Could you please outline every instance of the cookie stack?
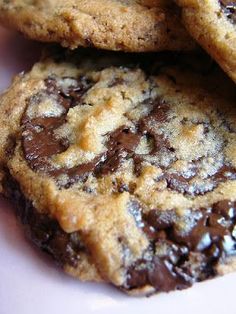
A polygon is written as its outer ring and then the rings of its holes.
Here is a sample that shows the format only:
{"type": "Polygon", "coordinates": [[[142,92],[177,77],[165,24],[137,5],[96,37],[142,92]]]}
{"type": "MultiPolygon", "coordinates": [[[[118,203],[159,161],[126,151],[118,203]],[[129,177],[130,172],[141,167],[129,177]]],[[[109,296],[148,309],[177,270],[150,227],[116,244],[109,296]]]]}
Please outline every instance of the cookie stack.
{"type": "Polygon", "coordinates": [[[65,47],[49,45],[41,60],[28,73],[17,76],[12,85],[0,98],[0,191],[16,204],[16,211],[30,237],[38,247],[50,254],[67,273],[83,281],[103,281],[111,283],[128,293],[141,295],[186,288],[197,282],[232,271],[236,268],[236,91],[235,87],[236,75],[236,1],[220,0],[152,0],[39,0],[35,1],[17,0],[4,1],[0,0],[0,22],[36,40],[58,43],[65,47]],[[212,57],[199,48],[201,45],[212,57]]]}

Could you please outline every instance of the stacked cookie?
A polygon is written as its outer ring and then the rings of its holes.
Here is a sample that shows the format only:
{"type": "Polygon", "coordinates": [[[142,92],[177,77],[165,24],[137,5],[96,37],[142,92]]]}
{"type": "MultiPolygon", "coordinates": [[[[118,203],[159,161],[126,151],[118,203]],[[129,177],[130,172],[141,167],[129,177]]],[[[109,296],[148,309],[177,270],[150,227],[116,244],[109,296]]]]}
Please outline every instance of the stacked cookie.
{"type": "Polygon", "coordinates": [[[47,42],[57,42],[68,48],[48,47],[42,58],[29,73],[19,75],[0,99],[0,185],[2,193],[16,203],[16,210],[28,234],[37,246],[51,255],[57,263],[73,276],[85,281],[106,281],[131,294],[143,294],[187,288],[196,282],[232,271],[236,268],[236,93],[234,81],[236,77],[235,58],[236,51],[235,6],[233,1],[201,0],[177,0],[176,4],[169,0],[133,0],[35,1],[13,0],[0,2],[0,19],[3,24],[18,30],[32,38],[47,42]],[[214,57],[231,79],[198,46],[194,39],[214,57]],[[97,49],[120,50],[120,53],[97,49]],[[84,45],[91,48],[77,48],[84,45]]]}

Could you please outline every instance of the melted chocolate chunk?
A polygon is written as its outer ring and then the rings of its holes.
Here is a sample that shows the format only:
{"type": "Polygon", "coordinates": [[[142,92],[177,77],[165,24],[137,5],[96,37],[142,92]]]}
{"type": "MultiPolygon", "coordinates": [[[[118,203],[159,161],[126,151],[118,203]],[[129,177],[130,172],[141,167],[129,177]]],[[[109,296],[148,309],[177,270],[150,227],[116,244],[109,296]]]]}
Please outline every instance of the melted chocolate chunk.
{"type": "MultiPolygon", "coordinates": [[[[74,85],[70,85],[66,87],[62,87],[60,90],[60,95],[66,99],[70,102],[70,108],[77,106],[81,101],[82,100],[82,96],[94,85],[94,82],[93,82],[85,76],[80,76],[77,80],[72,80],[72,82],[74,81],[74,85]]],[[[70,81],[72,79],[67,77],[68,78],[64,78],[65,81],[66,79],[70,81]]]]}
{"type": "Polygon", "coordinates": [[[132,289],[144,286],[147,284],[149,284],[154,287],[156,291],[161,291],[166,292],[177,289],[183,289],[188,287],[189,283],[185,279],[185,278],[173,271],[172,264],[166,260],[159,257],[155,255],[151,261],[139,260],[135,265],[130,267],[127,277],[127,284],[130,290],[132,289]]]}
{"type": "Polygon", "coordinates": [[[208,177],[212,180],[210,185],[207,184],[199,186],[195,186],[195,185],[191,183],[191,181],[197,174],[197,166],[195,166],[195,168],[188,177],[186,177],[180,174],[172,173],[165,173],[162,177],[163,180],[164,178],[167,182],[167,187],[172,190],[174,190],[178,192],[183,194],[196,195],[203,195],[208,192],[213,190],[215,188],[222,182],[224,182],[228,180],[236,180],[236,169],[230,166],[225,165],[219,169],[216,173],[208,177]]]}
{"type": "Polygon", "coordinates": [[[141,134],[131,132],[130,128],[122,127],[110,134],[110,137],[106,145],[107,147],[107,153],[103,157],[104,161],[101,162],[95,171],[95,175],[105,175],[116,171],[120,166],[125,159],[130,158],[134,155],[134,152],[139,143],[141,136],[141,134]]]}
{"type": "MultiPolygon", "coordinates": [[[[191,182],[189,182],[191,178],[185,178],[184,176],[177,174],[167,174],[162,177],[165,178],[167,182],[167,187],[172,190],[178,191],[179,193],[186,194],[192,194],[190,183],[191,182]]],[[[195,189],[194,194],[200,194],[195,192],[197,192],[195,189]]]]}
{"type": "Polygon", "coordinates": [[[221,182],[225,182],[227,179],[230,180],[236,180],[236,169],[230,166],[227,165],[223,165],[213,176],[214,180],[217,184],[221,182]]]}
{"type": "Polygon", "coordinates": [[[228,200],[222,200],[224,201],[219,201],[219,202],[213,205],[213,212],[222,216],[226,218],[227,219],[234,219],[232,218],[236,217],[236,209],[234,205],[234,202],[226,201],[228,200]]]}
{"type": "Polygon", "coordinates": [[[53,170],[49,173],[57,179],[58,178],[62,175],[66,175],[68,178],[65,184],[61,183],[60,182],[60,186],[63,186],[64,188],[68,188],[75,183],[79,181],[85,182],[89,174],[94,171],[98,165],[100,161],[100,157],[97,158],[91,162],[67,169],[66,168],[56,169],[53,170]]]}
{"type": "MultiPolygon", "coordinates": [[[[32,169],[49,172],[53,170],[48,158],[64,151],[69,147],[66,139],[58,139],[55,135],[54,131],[66,122],[66,115],[69,109],[77,105],[81,105],[80,101],[82,97],[92,85],[92,82],[82,76],[77,80],[68,78],[64,78],[64,80],[70,80],[75,83],[73,86],[61,87],[57,85],[57,81],[53,78],[49,78],[45,80],[46,92],[48,96],[54,96],[59,105],[64,109],[64,113],[57,117],[48,117],[30,118],[26,112],[22,119],[23,130],[22,135],[22,142],[24,154],[27,161],[32,169]]],[[[33,95],[33,99],[29,99],[29,105],[34,106],[38,106],[38,101],[39,103],[42,95],[38,95],[38,98],[33,95]]]]}
{"type": "Polygon", "coordinates": [[[236,22],[236,1],[230,0],[220,0],[220,4],[224,13],[231,21],[231,22],[235,24],[236,22]]]}
{"type": "Polygon", "coordinates": [[[149,226],[153,227],[154,229],[163,230],[168,228],[172,226],[176,219],[176,215],[175,212],[171,210],[161,211],[152,210],[147,214],[149,215],[145,215],[145,219],[144,219],[148,225],[149,226]]]}
{"type": "Polygon", "coordinates": [[[34,170],[48,171],[50,169],[50,165],[47,159],[48,157],[62,152],[66,150],[68,146],[66,143],[61,140],[59,140],[55,137],[54,132],[57,128],[61,126],[65,121],[64,117],[37,118],[30,120],[25,116],[23,122],[24,128],[22,135],[22,140],[25,157],[31,168],[34,170]]]}
{"type": "Polygon", "coordinates": [[[154,140],[153,150],[149,153],[152,155],[159,152],[162,148],[170,149],[170,145],[167,139],[165,139],[163,135],[157,134],[156,129],[157,124],[159,123],[163,123],[168,121],[168,117],[167,114],[170,109],[168,105],[165,103],[156,102],[158,103],[154,103],[154,107],[153,109],[148,116],[140,120],[138,124],[138,128],[141,132],[143,134],[147,135],[154,140]]]}
{"type": "Polygon", "coordinates": [[[182,289],[194,283],[216,275],[216,265],[220,260],[222,261],[228,256],[236,255],[236,239],[235,235],[236,213],[236,202],[231,202],[227,200],[223,200],[213,204],[211,208],[187,211],[185,215],[179,217],[176,211],[172,210],[163,211],[157,210],[152,210],[143,216],[143,229],[151,243],[149,249],[144,253],[143,258],[137,261],[128,268],[125,289],[139,288],[149,284],[154,287],[156,291],[169,291],[175,289],[182,289]]]}
{"type": "Polygon", "coordinates": [[[69,234],[63,231],[56,220],[52,219],[49,215],[39,213],[33,206],[31,202],[25,198],[18,183],[8,174],[7,179],[3,182],[5,195],[13,201],[16,207],[16,213],[25,227],[27,234],[37,246],[54,258],[58,265],[62,266],[67,264],[73,267],[77,267],[80,257],[80,252],[84,252],[86,251],[81,240],[78,232],[76,232],[69,234]]]}
{"type": "Polygon", "coordinates": [[[57,94],[62,97],[62,100],[64,100],[65,107],[68,109],[77,105],[80,104],[82,97],[94,84],[95,83],[85,76],[81,76],[77,79],[68,77],[64,77],[62,78],[63,84],[59,84],[54,77],[50,77],[44,81],[47,88],[47,91],[48,95],[54,94],[55,95],[57,94]]]}

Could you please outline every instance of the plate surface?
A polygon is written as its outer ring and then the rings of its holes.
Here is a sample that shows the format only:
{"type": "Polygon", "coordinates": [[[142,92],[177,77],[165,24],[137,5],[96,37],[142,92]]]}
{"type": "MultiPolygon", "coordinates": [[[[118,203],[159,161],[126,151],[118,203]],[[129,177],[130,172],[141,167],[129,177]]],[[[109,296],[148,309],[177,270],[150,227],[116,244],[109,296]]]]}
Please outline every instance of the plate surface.
{"type": "MultiPolygon", "coordinates": [[[[0,314],[92,314],[145,313],[152,314],[165,313],[183,314],[188,313],[195,314],[204,313],[213,314],[231,313],[236,313],[235,299],[236,279],[236,273],[196,285],[188,290],[156,295],[149,298],[139,298],[129,297],[108,285],[85,283],[81,283],[65,275],[54,266],[50,259],[33,247],[25,238],[21,227],[16,220],[9,203],[0,197],[0,314]]],[[[9,85],[13,75],[29,68],[38,57],[41,45],[29,41],[0,29],[0,90],[2,91],[9,85]]]]}

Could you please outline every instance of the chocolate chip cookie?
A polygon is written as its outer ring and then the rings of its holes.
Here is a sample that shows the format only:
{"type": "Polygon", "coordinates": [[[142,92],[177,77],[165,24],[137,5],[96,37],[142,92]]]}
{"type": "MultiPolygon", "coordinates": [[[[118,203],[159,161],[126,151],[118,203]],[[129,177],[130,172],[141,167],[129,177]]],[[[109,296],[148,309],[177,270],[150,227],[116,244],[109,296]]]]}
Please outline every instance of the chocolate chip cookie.
{"type": "Polygon", "coordinates": [[[236,126],[235,87],[213,63],[209,64],[199,57],[182,57],[170,55],[139,56],[114,54],[100,54],[81,49],[80,53],[59,53],[36,64],[30,73],[18,76],[11,87],[1,98],[0,115],[1,128],[0,132],[1,188],[4,194],[16,202],[18,214],[34,242],[53,256],[55,260],[71,274],[85,280],[105,280],[130,293],[144,294],[186,288],[195,283],[235,269],[236,239],[236,126]]]}
{"type": "Polygon", "coordinates": [[[236,82],[236,0],[231,0],[175,0],[182,8],[182,19],[184,24],[190,33],[198,42],[219,64],[228,75],[236,82]]]}
{"type": "Polygon", "coordinates": [[[113,50],[137,51],[166,50],[189,50],[194,48],[195,44],[179,21],[179,10],[175,4],[171,1],[141,0],[79,0],[36,0],[32,1],[24,0],[9,0],[11,1],[0,0],[0,19],[1,23],[19,31],[31,38],[46,42],[57,42],[67,47],[74,48],[80,46],[87,46],[113,50]]]}

